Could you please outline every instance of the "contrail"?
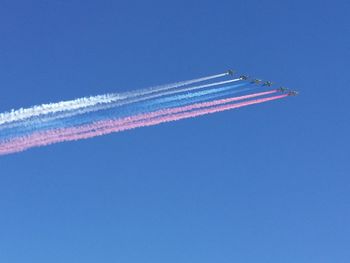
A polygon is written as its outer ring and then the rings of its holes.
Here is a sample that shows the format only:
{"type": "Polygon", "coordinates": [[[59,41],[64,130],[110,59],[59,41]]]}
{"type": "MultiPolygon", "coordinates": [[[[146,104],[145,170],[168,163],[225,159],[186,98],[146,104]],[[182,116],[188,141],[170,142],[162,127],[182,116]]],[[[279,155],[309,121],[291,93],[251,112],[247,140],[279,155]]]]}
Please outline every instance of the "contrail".
{"type": "MultiPolygon", "coordinates": [[[[242,96],[223,99],[213,101],[198,103],[180,107],[163,109],[156,111],[127,117],[120,119],[114,119],[116,120],[111,119],[106,121],[101,121],[95,122],[100,129],[108,128],[111,122],[113,127],[119,120],[119,124],[132,123],[140,121],[144,121],[146,119],[150,119],[170,115],[186,112],[190,112],[197,109],[202,109],[209,108],[215,106],[226,104],[237,101],[245,100],[253,98],[258,97],[269,95],[278,92],[278,89],[269,91],[252,94],[242,96]],[[106,126],[103,125],[106,124],[106,126]]],[[[241,102],[242,105],[245,105],[246,102],[254,104],[262,102],[268,101],[272,98],[272,101],[275,97],[280,98],[277,96],[271,97],[261,99],[241,102]]],[[[89,125],[83,125],[82,127],[86,127],[85,131],[89,131],[90,127],[89,125]]],[[[84,132],[84,130],[78,126],[79,133],[84,132]]],[[[286,94],[282,95],[282,97],[289,96],[286,94]]]]}
{"type": "MultiPolygon", "coordinates": [[[[22,151],[32,147],[48,145],[54,143],[81,139],[85,139],[110,133],[133,129],[139,127],[143,127],[155,125],[166,122],[174,121],[228,110],[265,102],[280,99],[288,96],[288,94],[284,94],[282,95],[246,101],[240,103],[230,104],[216,104],[219,103],[228,103],[238,99],[236,98],[232,98],[221,100],[186,106],[177,108],[161,110],[157,112],[142,114],[135,116],[124,118],[125,119],[103,121],[84,126],[62,129],[53,130],[45,132],[36,133],[25,137],[19,138],[0,144],[0,154],[7,154],[22,151]],[[192,110],[197,108],[199,110],[192,110]]],[[[255,94],[247,95],[247,98],[251,98],[255,96],[262,96],[261,93],[259,95],[255,94]]],[[[271,91],[264,94],[263,95],[271,94],[277,91],[271,91]]]]}
{"type": "MultiPolygon", "coordinates": [[[[75,111],[64,114],[59,114],[61,115],[55,117],[60,119],[70,117],[77,115],[86,114],[92,112],[111,109],[112,108],[123,106],[153,99],[174,94],[192,91],[222,85],[234,82],[240,81],[242,79],[234,79],[230,80],[201,85],[188,88],[176,89],[171,91],[161,92],[155,93],[157,92],[152,92],[152,94],[140,93],[139,95],[113,102],[101,105],[97,105],[90,107],[86,107],[79,109],[75,111]]],[[[233,88],[245,85],[248,83],[243,83],[242,85],[240,84],[235,85],[228,88],[233,88]]],[[[197,95],[200,96],[200,94],[197,95]]]]}
{"type": "Polygon", "coordinates": [[[19,137],[40,130],[45,130],[58,128],[62,127],[79,126],[96,121],[107,119],[112,115],[114,119],[124,117],[128,115],[132,115],[151,111],[155,111],[164,108],[176,107],[196,103],[202,101],[214,99],[224,96],[231,96],[236,93],[246,91],[252,88],[238,89],[234,89],[248,84],[246,83],[239,84],[212,89],[202,91],[183,94],[174,96],[151,100],[150,102],[134,105],[127,108],[121,108],[115,107],[108,110],[105,109],[88,114],[81,115],[77,118],[54,119],[50,121],[42,121],[40,117],[35,123],[26,122],[16,128],[8,129],[3,131],[0,137],[0,139],[5,140],[14,136],[19,137]],[[229,90],[229,92],[223,92],[229,90]]]}
{"type": "MultiPolygon", "coordinates": [[[[277,90],[270,90],[272,91],[263,92],[247,95],[236,97],[207,102],[198,103],[186,106],[181,107],[164,109],[148,113],[147,114],[147,118],[152,118],[161,116],[166,115],[178,113],[180,112],[209,107],[227,103],[258,97],[267,95],[272,94],[277,92],[277,90]]],[[[142,120],[145,118],[145,114],[137,114],[139,115],[125,117],[121,119],[116,119],[123,123],[128,122],[133,122],[142,120]]],[[[24,140],[28,137],[24,136],[19,138],[19,140],[24,140]]],[[[89,125],[83,125],[83,127],[89,127],[89,125]]],[[[94,122],[97,123],[103,123],[102,121],[94,122]]],[[[60,129],[55,130],[63,130],[64,128],[60,129]]],[[[114,119],[106,121],[113,121],[114,119]]],[[[104,127],[100,125],[102,129],[104,127]]]]}
{"type": "MultiPolygon", "coordinates": [[[[1,123],[1,113],[0,116],[0,130],[26,125],[46,122],[58,119],[66,118],[81,114],[89,113],[90,112],[104,110],[119,106],[135,103],[155,98],[178,93],[185,92],[217,86],[239,81],[242,80],[238,78],[230,80],[218,82],[186,88],[178,89],[171,91],[161,93],[161,92],[153,90],[151,91],[146,89],[143,91],[131,92],[126,97],[125,93],[117,94],[119,98],[115,97],[115,99],[112,98],[113,94],[109,94],[93,97],[91,97],[91,100],[96,102],[89,104],[81,101],[90,98],[85,98],[64,102],[61,103],[62,110],[44,111],[43,109],[40,114],[40,109],[37,110],[37,114],[33,114],[24,118],[20,118],[20,114],[15,114],[17,117],[7,124],[1,123]],[[105,99],[104,102],[95,103],[103,98],[105,99]],[[68,102],[73,105],[68,106],[68,102]],[[77,106],[73,104],[77,102],[77,106]],[[107,100],[108,95],[109,99],[107,100]],[[156,93],[158,94],[151,94],[156,93]]],[[[226,73],[204,78],[201,78],[200,80],[226,75],[226,73]]],[[[168,90],[170,86],[176,84],[171,84],[164,89],[168,90]]],[[[44,105],[32,107],[37,107],[46,106],[44,105]]],[[[177,85],[181,85],[178,82],[177,85]]],[[[29,110],[28,108],[23,110],[29,110]]]]}
{"type": "MultiPolygon", "coordinates": [[[[214,89],[205,90],[193,93],[188,93],[175,96],[171,97],[162,98],[157,100],[151,101],[149,104],[163,103],[180,100],[185,99],[189,99],[195,97],[203,96],[215,93],[217,93],[229,90],[233,88],[236,88],[248,85],[248,83],[239,83],[241,84],[237,84],[214,89]]],[[[190,91],[193,89],[189,89],[185,91],[190,91]]],[[[225,82],[228,83],[230,82],[225,82]]],[[[219,83],[222,84],[224,83],[219,83]]],[[[168,95],[170,94],[165,94],[168,95]]]]}
{"type": "MultiPolygon", "coordinates": [[[[110,120],[106,120],[107,128],[109,123],[113,123],[114,126],[115,122],[113,121],[119,121],[123,124],[131,122],[136,122],[163,116],[175,114],[183,112],[189,112],[198,109],[202,109],[229,103],[237,101],[240,101],[249,99],[269,95],[278,92],[278,89],[269,91],[252,94],[242,96],[223,99],[213,101],[205,102],[198,103],[174,108],[168,108],[146,113],[136,115],[127,117],[120,119],[110,120]]],[[[98,126],[102,129],[106,127],[104,125],[103,127],[104,121],[98,121],[98,126]]],[[[263,99],[259,99],[265,101],[269,101],[269,98],[265,98],[263,99]]],[[[89,131],[89,125],[86,125],[83,127],[87,127],[86,131],[89,131]]],[[[78,128],[80,132],[84,131],[80,128],[78,128]]],[[[242,102],[243,105],[246,102],[242,102]]]]}
{"type": "MultiPolygon", "coordinates": [[[[200,78],[175,83],[158,86],[144,89],[138,90],[139,92],[139,94],[135,96],[139,96],[152,93],[164,91],[171,89],[189,85],[210,80],[227,76],[230,73],[226,72],[224,73],[218,74],[200,78]]],[[[130,91],[131,95],[133,95],[137,93],[131,92],[130,91]]],[[[129,94],[129,92],[126,92],[126,94],[129,94]]]]}
{"type": "Polygon", "coordinates": [[[86,107],[98,104],[99,103],[109,103],[113,101],[113,100],[117,100],[126,98],[120,94],[119,95],[113,94],[107,94],[105,95],[101,95],[89,97],[86,97],[68,101],[64,101],[56,103],[45,104],[34,106],[30,108],[25,108],[27,109],[22,108],[17,110],[13,110],[10,112],[0,113],[0,125],[2,124],[25,119],[43,114],[53,113],[63,111],[70,110],[74,110],[78,109],[82,107],[86,107]]]}
{"type": "MultiPolygon", "coordinates": [[[[10,136],[16,128],[19,128],[22,133],[29,132],[36,129],[51,128],[61,125],[65,122],[67,125],[80,124],[86,122],[91,116],[82,117],[78,119],[69,120],[69,118],[78,115],[85,115],[92,112],[99,112],[111,109],[117,110],[114,108],[132,104],[139,103],[143,101],[149,100],[150,102],[144,105],[137,105],[138,108],[147,108],[151,109],[153,104],[157,104],[161,103],[165,105],[166,102],[177,101],[184,99],[197,98],[206,95],[214,94],[212,98],[216,97],[215,93],[217,93],[247,85],[250,84],[246,82],[214,89],[203,90],[203,91],[174,96],[156,100],[151,100],[160,97],[173,94],[180,93],[218,86],[220,85],[227,84],[239,81],[241,79],[235,79],[203,85],[182,89],[178,89],[173,91],[144,96],[139,98],[121,100],[117,102],[108,103],[101,105],[101,104],[89,107],[66,112],[61,112],[51,115],[38,116],[19,122],[0,125],[0,131],[3,130],[0,138],[10,136]]],[[[236,93],[245,90],[237,90],[237,92],[231,92],[236,93]]],[[[177,104],[182,104],[187,101],[184,101],[177,104]]],[[[176,102],[172,103],[176,106],[176,102]]]]}
{"type": "Polygon", "coordinates": [[[228,73],[219,74],[175,83],[141,90],[137,90],[136,92],[128,92],[117,94],[110,94],[87,97],[77,99],[68,101],[64,101],[56,103],[44,104],[25,109],[23,108],[0,114],[0,125],[6,123],[25,119],[43,114],[53,113],[65,111],[74,110],[84,107],[94,106],[95,105],[109,103],[130,97],[145,95],[167,90],[192,84],[210,80],[217,78],[223,77],[228,75],[228,73]]]}

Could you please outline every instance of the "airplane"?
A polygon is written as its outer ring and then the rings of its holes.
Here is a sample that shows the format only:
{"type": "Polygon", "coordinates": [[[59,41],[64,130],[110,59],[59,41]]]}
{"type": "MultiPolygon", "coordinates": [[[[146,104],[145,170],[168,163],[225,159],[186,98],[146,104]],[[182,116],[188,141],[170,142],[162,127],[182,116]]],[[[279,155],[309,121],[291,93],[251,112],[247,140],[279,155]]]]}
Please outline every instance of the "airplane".
{"type": "Polygon", "coordinates": [[[296,91],[290,91],[288,94],[288,96],[294,96],[298,95],[298,92],[296,91]]]}
{"type": "Polygon", "coordinates": [[[274,84],[270,81],[266,81],[263,85],[264,86],[269,86],[269,87],[273,85],[274,84]]]}
{"type": "Polygon", "coordinates": [[[259,79],[255,79],[250,82],[253,84],[259,84],[263,81],[259,79]]]}
{"type": "Polygon", "coordinates": [[[233,74],[234,76],[235,71],[231,70],[228,70],[227,73],[232,76],[233,74]]]}
{"type": "Polygon", "coordinates": [[[288,88],[282,87],[281,87],[277,89],[279,90],[277,91],[283,92],[288,91],[288,88]]]}
{"type": "Polygon", "coordinates": [[[241,75],[240,78],[242,80],[247,80],[248,78],[249,77],[245,75],[241,75]]]}

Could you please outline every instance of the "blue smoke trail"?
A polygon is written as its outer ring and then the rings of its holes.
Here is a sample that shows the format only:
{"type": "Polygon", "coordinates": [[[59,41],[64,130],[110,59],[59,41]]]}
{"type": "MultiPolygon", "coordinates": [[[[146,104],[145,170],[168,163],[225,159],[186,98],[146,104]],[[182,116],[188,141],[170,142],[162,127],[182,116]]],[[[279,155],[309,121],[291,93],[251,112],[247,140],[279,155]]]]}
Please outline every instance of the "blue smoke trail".
{"type": "Polygon", "coordinates": [[[226,96],[252,89],[251,87],[237,90],[232,90],[230,89],[241,87],[246,85],[249,83],[241,83],[239,84],[233,85],[190,93],[178,95],[132,104],[100,111],[92,112],[81,115],[76,115],[71,118],[62,119],[58,119],[45,123],[40,122],[40,119],[34,124],[22,127],[17,127],[3,132],[0,137],[3,139],[8,139],[14,136],[23,136],[39,130],[46,130],[55,128],[70,127],[78,125],[83,125],[91,122],[92,121],[98,121],[108,119],[115,119],[131,115],[153,111],[155,111],[164,108],[170,108],[212,99],[224,96],[226,96]]]}
{"type": "MultiPolygon", "coordinates": [[[[86,114],[95,111],[101,111],[133,103],[152,100],[159,97],[163,97],[186,92],[194,92],[192,91],[218,86],[222,86],[234,82],[243,80],[238,78],[229,80],[188,87],[181,87],[183,83],[175,83],[179,88],[174,89],[174,84],[169,84],[161,87],[162,92],[157,87],[153,88],[116,94],[110,94],[88,98],[78,99],[71,101],[62,102],[50,104],[51,106],[55,106],[56,110],[50,111],[42,105],[36,107],[41,109],[35,109],[35,107],[31,109],[23,109],[26,110],[37,110],[36,114],[24,118],[25,112],[21,113],[16,113],[18,120],[15,120],[0,126],[0,131],[25,125],[33,125],[36,123],[46,123],[58,119],[66,119],[73,116],[86,114]],[[93,104],[90,106],[84,104],[89,102],[93,104]],[[42,115],[37,113],[42,110],[42,115]],[[58,104],[61,110],[57,110],[58,104]],[[109,102],[105,101],[108,96],[109,102]],[[99,97],[103,97],[102,101],[99,97]],[[80,105],[86,105],[84,106],[78,106],[80,105]],[[99,100],[102,102],[97,102],[99,100]]],[[[213,78],[215,76],[210,76],[204,78],[188,81],[185,82],[188,83],[198,82],[200,80],[213,78]]],[[[226,73],[218,75],[228,75],[226,73]]]]}
{"type": "Polygon", "coordinates": [[[147,103],[146,105],[152,105],[156,104],[163,103],[180,100],[185,99],[189,99],[195,97],[199,97],[211,94],[219,93],[225,91],[235,88],[241,87],[247,85],[247,83],[239,83],[241,84],[237,84],[224,87],[220,88],[205,90],[197,92],[183,94],[169,97],[152,100],[152,101],[147,103]]]}

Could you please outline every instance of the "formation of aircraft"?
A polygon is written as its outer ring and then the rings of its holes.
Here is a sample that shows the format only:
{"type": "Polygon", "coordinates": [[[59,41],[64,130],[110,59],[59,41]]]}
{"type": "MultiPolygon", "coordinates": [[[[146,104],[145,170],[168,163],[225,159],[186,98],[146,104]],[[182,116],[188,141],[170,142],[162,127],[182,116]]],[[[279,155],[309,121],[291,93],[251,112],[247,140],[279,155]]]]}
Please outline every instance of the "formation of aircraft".
{"type": "MultiPolygon", "coordinates": [[[[273,84],[273,82],[269,81],[265,81],[263,84],[261,79],[252,79],[250,83],[255,84],[261,84],[262,82],[262,86],[264,86],[271,87],[273,84]]],[[[277,90],[281,92],[287,92],[288,90],[288,95],[290,96],[294,96],[298,95],[298,92],[296,91],[289,91],[289,89],[285,87],[281,86],[283,87],[278,88],[277,90]]],[[[243,80],[247,80],[250,78],[246,75],[242,75],[238,78],[240,79],[243,80]]],[[[235,71],[231,70],[228,70],[227,73],[232,76],[233,75],[235,74],[235,71]]]]}

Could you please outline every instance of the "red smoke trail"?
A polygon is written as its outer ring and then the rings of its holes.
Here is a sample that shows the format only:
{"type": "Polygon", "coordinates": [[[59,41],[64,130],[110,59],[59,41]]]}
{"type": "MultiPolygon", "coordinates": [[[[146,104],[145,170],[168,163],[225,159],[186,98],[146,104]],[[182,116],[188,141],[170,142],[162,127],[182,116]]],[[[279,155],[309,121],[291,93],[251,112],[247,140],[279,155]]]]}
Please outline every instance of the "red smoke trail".
{"type": "MultiPolygon", "coordinates": [[[[0,154],[5,154],[22,151],[32,147],[48,145],[59,142],[76,140],[81,139],[85,139],[106,134],[132,129],[139,127],[143,127],[155,125],[165,122],[173,121],[224,111],[232,109],[279,99],[289,96],[285,94],[277,96],[253,100],[243,102],[234,104],[221,105],[218,104],[226,103],[232,101],[238,100],[238,97],[190,105],[189,106],[160,110],[160,111],[142,114],[117,120],[100,121],[92,124],[79,127],[60,129],[45,132],[37,133],[24,137],[19,138],[0,144],[0,154]],[[219,106],[214,107],[201,109],[201,108],[214,105],[220,105],[219,106]],[[193,111],[188,111],[189,110],[199,108],[199,110],[193,111]]],[[[266,92],[249,95],[239,97],[249,98],[259,96],[263,93],[266,95],[266,92]]],[[[268,94],[273,93],[277,91],[269,91],[268,94]]]]}
{"type": "MultiPolygon", "coordinates": [[[[246,99],[272,94],[278,92],[278,90],[273,90],[269,91],[263,92],[253,94],[235,97],[223,99],[207,102],[198,103],[186,106],[179,107],[173,108],[162,109],[154,112],[147,113],[148,118],[158,117],[162,115],[166,115],[171,114],[207,107],[213,106],[246,99]]],[[[145,114],[140,114],[133,116],[125,117],[121,119],[105,121],[99,121],[94,124],[101,126],[103,122],[106,125],[103,127],[114,126],[118,121],[118,124],[123,124],[131,122],[139,121],[145,119],[145,114]]],[[[80,131],[85,127],[86,131],[91,131],[90,124],[82,126],[74,127],[70,128],[71,133],[74,133],[80,131]]],[[[57,128],[59,129],[52,130],[56,134],[65,135],[67,128],[57,128]]],[[[20,137],[9,141],[16,140],[26,142],[31,135],[20,137]]],[[[44,136],[48,132],[52,131],[37,132],[44,136]]]]}

